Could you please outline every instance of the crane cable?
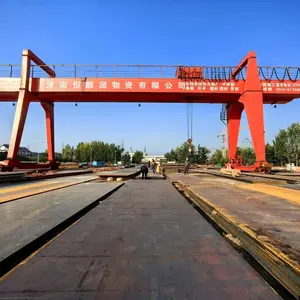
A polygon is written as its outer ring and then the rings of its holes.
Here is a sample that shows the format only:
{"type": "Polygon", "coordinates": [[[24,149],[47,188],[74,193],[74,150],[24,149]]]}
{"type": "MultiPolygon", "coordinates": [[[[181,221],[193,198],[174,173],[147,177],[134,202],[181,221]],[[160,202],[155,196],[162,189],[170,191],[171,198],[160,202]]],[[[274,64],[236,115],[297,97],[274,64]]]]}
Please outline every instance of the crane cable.
{"type": "Polygon", "coordinates": [[[192,139],[193,137],[193,103],[187,103],[187,139],[192,139]]]}

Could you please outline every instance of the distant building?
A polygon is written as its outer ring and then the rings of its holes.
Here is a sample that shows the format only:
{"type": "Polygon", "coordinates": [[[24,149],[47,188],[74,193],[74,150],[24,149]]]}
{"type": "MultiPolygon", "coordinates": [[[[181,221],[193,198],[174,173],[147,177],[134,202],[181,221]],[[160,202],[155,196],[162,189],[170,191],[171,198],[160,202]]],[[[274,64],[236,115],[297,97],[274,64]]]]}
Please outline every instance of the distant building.
{"type": "MultiPolygon", "coordinates": [[[[37,158],[39,155],[39,157],[43,157],[43,156],[48,158],[48,154],[45,152],[32,152],[31,158],[32,157],[37,158]]],[[[57,152],[55,152],[55,159],[58,160],[62,160],[62,154],[57,152]]]]}
{"type": "MultiPolygon", "coordinates": [[[[32,153],[28,148],[24,147],[19,147],[18,154],[18,155],[23,156],[31,157],[32,155],[32,153]]],[[[0,146],[0,152],[8,152],[9,146],[8,144],[4,144],[0,146]]]]}
{"type": "Polygon", "coordinates": [[[165,157],[163,156],[165,155],[150,155],[144,154],[143,162],[150,162],[154,159],[158,164],[163,163],[165,163],[167,161],[165,157]]]}

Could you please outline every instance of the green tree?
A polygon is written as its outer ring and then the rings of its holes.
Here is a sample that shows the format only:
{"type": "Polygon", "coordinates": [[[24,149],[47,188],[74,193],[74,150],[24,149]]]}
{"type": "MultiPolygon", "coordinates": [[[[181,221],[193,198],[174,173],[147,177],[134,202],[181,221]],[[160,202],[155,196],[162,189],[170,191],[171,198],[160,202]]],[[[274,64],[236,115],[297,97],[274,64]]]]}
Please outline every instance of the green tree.
{"type": "Polygon", "coordinates": [[[228,158],[224,158],[223,155],[223,151],[219,149],[217,149],[213,154],[210,159],[209,162],[212,164],[219,164],[223,165],[228,162],[228,158]]]}
{"type": "Polygon", "coordinates": [[[48,161],[48,152],[47,148],[44,152],[40,153],[35,157],[31,157],[30,160],[34,161],[38,161],[42,163],[44,163],[48,161]]]}
{"type": "Polygon", "coordinates": [[[165,155],[164,155],[168,162],[169,161],[177,161],[177,155],[176,153],[172,148],[171,151],[166,153],[165,155]]]}
{"type": "Polygon", "coordinates": [[[290,161],[290,157],[288,143],[289,142],[287,130],[281,129],[278,134],[275,138],[273,142],[275,155],[279,162],[280,162],[281,166],[285,163],[290,161]]]}
{"type": "Polygon", "coordinates": [[[272,145],[268,143],[267,143],[265,147],[266,154],[266,158],[267,162],[272,163],[274,165],[278,165],[279,162],[275,154],[275,149],[274,145],[272,145]]]}
{"type": "Polygon", "coordinates": [[[121,161],[122,155],[123,151],[124,153],[124,148],[121,147],[123,146],[118,145],[116,147],[115,145],[116,159],[117,161],[121,161]]]}
{"type": "Polygon", "coordinates": [[[88,153],[86,154],[89,158],[88,161],[103,161],[105,162],[110,161],[109,152],[108,145],[101,141],[92,141],[91,143],[87,143],[85,150],[88,153]]]}
{"type": "Polygon", "coordinates": [[[210,154],[210,150],[209,149],[205,147],[201,147],[199,144],[197,148],[197,153],[195,153],[195,162],[198,164],[205,164],[207,163],[209,159],[208,155],[210,154]]]}
{"type": "Polygon", "coordinates": [[[288,145],[290,156],[290,161],[293,161],[297,167],[300,154],[300,123],[292,123],[287,129],[288,141],[288,145]]]}
{"type": "Polygon", "coordinates": [[[75,150],[75,157],[77,162],[87,162],[86,157],[85,150],[86,146],[85,148],[85,144],[84,142],[80,142],[77,146],[75,150]]]}
{"type": "Polygon", "coordinates": [[[133,153],[132,163],[136,163],[137,164],[141,163],[142,160],[144,156],[144,153],[141,151],[135,151],[134,155],[133,153]]]}
{"type": "Polygon", "coordinates": [[[184,142],[181,146],[177,147],[175,151],[176,152],[177,160],[178,162],[183,163],[187,160],[185,159],[190,156],[189,147],[188,143],[186,142],[184,142]]]}
{"type": "Polygon", "coordinates": [[[173,149],[165,154],[165,158],[169,161],[175,161],[181,163],[185,163],[187,158],[189,158],[192,163],[204,164],[208,162],[208,155],[211,151],[209,149],[205,147],[201,147],[200,145],[197,146],[197,150],[195,152],[195,148],[192,144],[192,150],[190,153],[189,149],[190,145],[186,142],[184,142],[174,150],[173,149]]]}
{"type": "Polygon", "coordinates": [[[253,165],[255,163],[256,159],[255,153],[253,148],[242,148],[238,147],[237,150],[237,155],[242,155],[243,165],[253,165]]]}
{"type": "Polygon", "coordinates": [[[131,161],[131,157],[129,153],[127,152],[125,153],[124,153],[123,157],[122,155],[121,161],[125,164],[130,162],[131,161]]]}
{"type": "Polygon", "coordinates": [[[67,146],[66,144],[62,150],[62,160],[65,162],[72,162],[74,159],[74,153],[75,155],[74,147],[71,147],[68,143],[67,146]]]}
{"type": "Polygon", "coordinates": [[[111,144],[105,143],[102,141],[93,141],[89,143],[86,143],[82,142],[77,145],[75,152],[76,161],[81,162],[97,161],[112,162],[121,160],[122,152],[125,150],[120,146],[116,146],[115,144],[111,144]]]}

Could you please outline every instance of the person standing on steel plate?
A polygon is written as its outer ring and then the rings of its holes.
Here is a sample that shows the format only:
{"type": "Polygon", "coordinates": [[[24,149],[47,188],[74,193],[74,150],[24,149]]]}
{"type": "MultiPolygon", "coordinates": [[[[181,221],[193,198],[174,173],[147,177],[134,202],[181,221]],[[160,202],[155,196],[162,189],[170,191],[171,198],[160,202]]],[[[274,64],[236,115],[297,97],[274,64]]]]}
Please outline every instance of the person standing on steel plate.
{"type": "Polygon", "coordinates": [[[156,172],[156,167],[157,165],[155,160],[153,158],[152,161],[152,170],[154,175],[156,172]]]}
{"type": "Polygon", "coordinates": [[[148,168],[144,163],[141,167],[141,169],[142,179],[146,179],[147,177],[148,172],[148,168]]]}
{"type": "Polygon", "coordinates": [[[191,167],[192,160],[192,156],[193,156],[191,152],[190,152],[187,157],[186,160],[186,162],[184,170],[184,174],[189,174],[189,170],[191,167]]]}

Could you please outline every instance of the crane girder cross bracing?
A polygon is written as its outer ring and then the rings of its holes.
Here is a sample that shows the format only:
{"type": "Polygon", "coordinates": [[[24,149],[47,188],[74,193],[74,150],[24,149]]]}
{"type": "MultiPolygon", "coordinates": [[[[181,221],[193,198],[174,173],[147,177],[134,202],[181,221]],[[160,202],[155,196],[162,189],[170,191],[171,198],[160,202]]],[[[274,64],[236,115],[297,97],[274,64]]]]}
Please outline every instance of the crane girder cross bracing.
{"type": "Polygon", "coordinates": [[[230,160],[235,160],[242,110],[246,113],[258,165],[266,164],[264,129],[263,104],[285,104],[300,96],[300,67],[258,67],[255,52],[249,52],[238,66],[232,67],[169,66],[129,65],[60,65],[46,64],[29,50],[22,50],[22,65],[0,65],[0,101],[17,101],[17,104],[7,160],[1,163],[2,169],[10,170],[15,167],[32,168],[30,164],[23,165],[16,159],[30,102],[40,102],[45,112],[49,162],[38,167],[46,167],[57,168],[59,164],[55,161],[54,148],[54,102],[140,102],[167,103],[221,103],[226,105],[226,116],[228,139],[228,151],[230,160]]]}

